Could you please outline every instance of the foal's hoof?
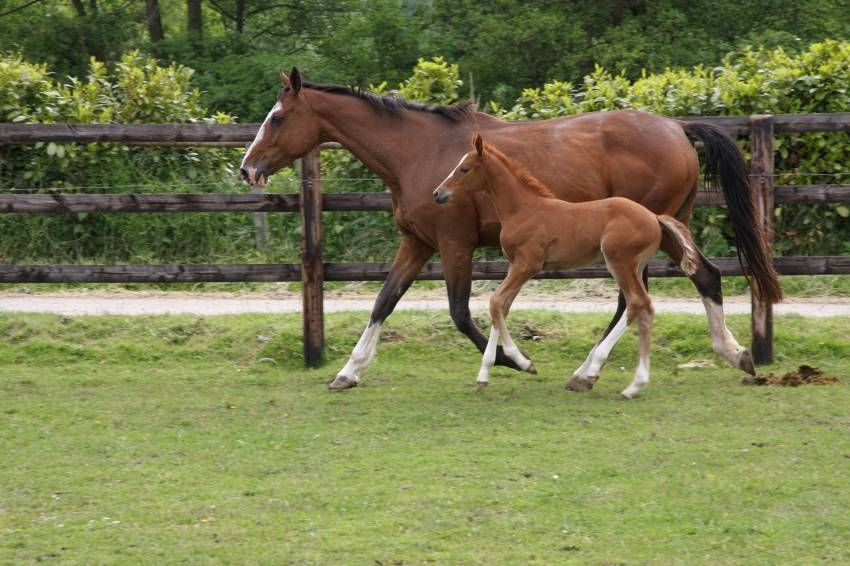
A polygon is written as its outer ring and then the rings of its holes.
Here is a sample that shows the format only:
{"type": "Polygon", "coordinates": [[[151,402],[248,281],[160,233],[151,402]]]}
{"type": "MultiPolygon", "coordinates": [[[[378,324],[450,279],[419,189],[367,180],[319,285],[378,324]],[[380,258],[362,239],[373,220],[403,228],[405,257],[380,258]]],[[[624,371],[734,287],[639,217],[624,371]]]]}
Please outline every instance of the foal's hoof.
{"type": "Polygon", "coordinates": [[[477,381],[476,384],[476,389],[479,391],[486,389],[488,385],[488,382],[484,381],[477,381]]]}
{"type": "Polygon", "coordinates": [[[358,380],[354,378],[343,375],[337,375],[335,379],[328,384],[329,390],[340,390],[349,389],[358,386],[358,380]]]}
{"type": "Polygon", "coordinates": [[[537,374],[537,371],[533,363],[531,363],[525,371],[530,374],[535,375],[537,374]]]}
{"type": "Polygon", "coordinates": [[[591,390],[598,378],[598,376],[592,376],[586,378],[574,375],[566,384],[565,389],[569,391],[579,392],[583,392],[591,390]]]}
{"type": "Polygon", "coordinates": [[[740,355],[738,359],[738,368],[744,371],[752,376],[756,376],[756,371],[753,358],[748,350],[744,350],[740,355]]]}

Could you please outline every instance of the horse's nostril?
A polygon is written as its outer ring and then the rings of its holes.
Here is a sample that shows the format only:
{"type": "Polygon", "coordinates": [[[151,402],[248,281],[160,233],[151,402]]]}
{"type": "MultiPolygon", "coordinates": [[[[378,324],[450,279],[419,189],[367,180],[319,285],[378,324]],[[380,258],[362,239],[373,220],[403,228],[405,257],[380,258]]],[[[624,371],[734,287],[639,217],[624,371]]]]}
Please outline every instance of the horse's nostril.
{"type": "Polygon", "coordinates": [[[242,167],[239,170],[241,175],[244,180],[248,181],[249,179],[248,171],[246,168],[242,167]]]}

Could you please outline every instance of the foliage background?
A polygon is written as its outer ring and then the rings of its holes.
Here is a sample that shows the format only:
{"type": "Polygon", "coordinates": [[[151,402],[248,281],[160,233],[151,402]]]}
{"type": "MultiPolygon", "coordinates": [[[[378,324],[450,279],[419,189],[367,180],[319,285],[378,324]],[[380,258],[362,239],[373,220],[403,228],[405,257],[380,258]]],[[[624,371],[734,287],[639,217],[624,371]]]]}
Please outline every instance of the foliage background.
{"type": "MultiPolygon", "coordinates": [[[[850,106],[850,6],[842,0],[816,0],[793,6],[771,1],[749,3],[610,0],[600,3],[495,0],[335,1],[318,0],[257,7],[241,0],[199,1],[203,25],[193,30],[184,4],[115,0],[17,2],[0,0],[0,120],[11,122],[205,122],[260,121],[277,91],[277,67],[294,62],[313,80],[352,84],[425,102],[447,104],[472,96],[481,108],[507,119],[539,119],[582,112],[632,107],[670,116],[847,111],[850,106]],[[147,5],[158,5],[164,36],[154,39],[147,5]]],[[[258,252],[252,216],[246,214],[0,215],[0,260],[8,262],[223,261],[296,261],[299,248],[297,215],[269,215],[271,246],[258,252]]],[[[242,151],[226,149],[123,147],[115,144],[0,146],[0,191],[159,192],[248,191],[234,172],[242,151]]],[[[847,254],[850,244],[846,205],[782,206],[777,207],[777,254],[847,254]]],[[[847,182],[847,134],[780,135],[777,140],[776,183],[813,184],[847,182]]],[[[338,213],[326,216],[328,261],[389,261],[398,239],[389,213],[338,213]]],[[[346,152],[324,152],[325,192],[386,190],[376,177],[346,152]]],[[[722,208],[704,207],[695,212],[694,229],[706,253],[716,256],[733,254],[731,233],[722,208]]],[[[272,191],[296,191],[293,172],[285,170],[274,177],[272,191]]],[[[497,250],[481,250],[479,258],[496,258],[497,250]]]]}

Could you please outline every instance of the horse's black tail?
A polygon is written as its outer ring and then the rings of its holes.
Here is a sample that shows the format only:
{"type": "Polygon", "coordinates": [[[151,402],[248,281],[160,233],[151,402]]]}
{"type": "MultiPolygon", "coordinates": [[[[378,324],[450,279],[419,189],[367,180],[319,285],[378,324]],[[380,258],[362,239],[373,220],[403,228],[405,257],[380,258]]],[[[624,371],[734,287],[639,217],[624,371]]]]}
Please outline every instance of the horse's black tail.
{"type": "Polygon", "coordinates": [[[756,284],[753,290],[761,299],[774,303],[781,301],[783,295],[773,263],[772,253],[767,232],[755,213],[754,198],[748,180],[748,168],[742,153],[731,137],[714,125],[694,122],[680,122],[686,134],[694,136],[703,142],[706,159],[705,168],[705,182],[708,187],[721,187],[735,234],[735,241],[739,256],[743,255],[749,265],[752,276],[756,284]]]}

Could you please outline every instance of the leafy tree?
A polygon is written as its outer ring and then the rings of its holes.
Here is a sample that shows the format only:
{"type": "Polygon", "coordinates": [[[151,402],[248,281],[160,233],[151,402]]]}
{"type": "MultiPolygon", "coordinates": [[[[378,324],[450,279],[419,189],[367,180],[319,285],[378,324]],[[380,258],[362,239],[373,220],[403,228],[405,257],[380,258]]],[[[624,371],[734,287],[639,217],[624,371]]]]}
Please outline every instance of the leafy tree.
{"type": "Polygon", "coordinates": [[[4,38],[2,48],[16,50],[28,60],[46,63],[58,74],[81,76],[85,74],[90,56],[102,61],[116,61],[137,42],[144,29],[144,3],[121,0],[89,0],[85,2],[75,2],[70,6],[65,2],[53,1],[43,1],[26,5],[25,9],[11,11],[12,5],[21,5],[17,0],[0,0],[0,37],[4,38]]]}
{"type": "Polygon", "coordinates": [[[841,0],[814,0],[803,3],[790,3],[773,0],[742,2],[727,0],[602,0],[595,2],[538,0],[527,2],[507,0],[435,0],[432,12],[435,23],[430,29],[431,45],[450,60],[458,62],[464,75],[471,72],[483,97],[507,105],[519,96],[522,88],[536,86],[555,79],[576,83],[600,66],[631,80],[637,80],[645,70],[650,73],[660,72],[669,67],[691,67],[720,61],[725,54],[752,45],[769,48],[782,47],[793,53],[813,42],[827,38],[850,39],[850,4],[841,0]]]}

